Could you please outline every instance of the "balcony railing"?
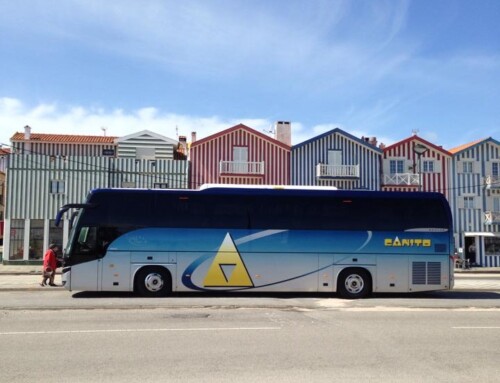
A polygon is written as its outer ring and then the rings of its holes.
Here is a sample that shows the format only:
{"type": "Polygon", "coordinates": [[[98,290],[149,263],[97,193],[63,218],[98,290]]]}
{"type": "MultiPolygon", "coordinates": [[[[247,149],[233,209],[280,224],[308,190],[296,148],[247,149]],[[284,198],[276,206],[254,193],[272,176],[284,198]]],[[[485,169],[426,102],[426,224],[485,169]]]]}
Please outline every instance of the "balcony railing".
{"type": "Polygon", "coordinates": [[[487,189],[491,189],[500,188],[500,176],[497,176],[489,175],[485,177],[485,181],[486,187],[487,189]]]}
{"type": "Polygon", "coordinates": [[[359,178],[359,165],[334,165],[318,164],[316,170],[316,174],[318,178],[328,177],[337,178],[359,178]]]}
{"type": "Polygon", "coordinates": [[[220,161],[220,174],[239,174],[260,175],[264,175],[264,162],[249,162],[227,161],[220,161]]]}
{"type": "Polygon", "coordinates": [[[421,175],[414,173],[398,173],[394,174],[384,174],[384,185],[401,185],[416,186],[420,185],[421,179],[421,175]]]}
{"type": "Polygon", "coordinates": [[[484,223],[489,225],[492,224],[499,224],[500,222],[500,212],[496,211],[485,211],[484,214],[484,223]]]}

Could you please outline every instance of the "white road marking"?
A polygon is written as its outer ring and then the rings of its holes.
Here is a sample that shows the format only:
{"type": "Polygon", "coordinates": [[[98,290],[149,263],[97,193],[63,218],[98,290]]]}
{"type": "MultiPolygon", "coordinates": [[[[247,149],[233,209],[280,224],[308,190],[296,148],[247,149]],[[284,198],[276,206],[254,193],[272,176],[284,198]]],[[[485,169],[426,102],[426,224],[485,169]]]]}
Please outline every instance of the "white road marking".
{"type": "Polygon", "coordinates": [[[452,329],[469,330],[473,330],[478,329],[482,330],[483,329],[500,329],[500,326],[465,326],[461,327],[452,327],[452,329]]]}
{"type": "Polygon", "coordinates": [[[97,330],[65,330],[43,331],[30,331],[8,332],[0,332],[0,336],[3,335],[43,335],[48,334],[52,335],[67,334],[77,334],[100,333],[140,332],[184,332],[207,331],[258,331],[281,330],[281,327],[236,327],[232,328],[160,328],[156,329],[152,328],[148,329],[105,329],[97,330]]]}

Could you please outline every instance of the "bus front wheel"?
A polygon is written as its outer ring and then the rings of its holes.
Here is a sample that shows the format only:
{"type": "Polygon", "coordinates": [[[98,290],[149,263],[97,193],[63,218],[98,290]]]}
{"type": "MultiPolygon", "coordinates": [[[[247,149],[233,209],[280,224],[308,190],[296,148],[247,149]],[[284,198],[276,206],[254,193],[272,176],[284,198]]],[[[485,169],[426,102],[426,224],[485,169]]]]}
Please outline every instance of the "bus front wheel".
{"type": "Polygon", "coordinates": [[[135,281],[136,290],[141,296],[156,297],[162,297],[168,295],[171,291],[171,278],[169,272],[165,269],[161,267],[147,267],[140,270],[137,274],[135,281]]]}
{"type": "Polygon", "coordinates": [[[347,269],[341,272],[338,281],[338,287],[337,291],[342,298],[349,299],[357,299],[365,297],[371,293],[372,287],[372,282],[370,274],[366,270],[358,268],[352,269],[347,269]]]}

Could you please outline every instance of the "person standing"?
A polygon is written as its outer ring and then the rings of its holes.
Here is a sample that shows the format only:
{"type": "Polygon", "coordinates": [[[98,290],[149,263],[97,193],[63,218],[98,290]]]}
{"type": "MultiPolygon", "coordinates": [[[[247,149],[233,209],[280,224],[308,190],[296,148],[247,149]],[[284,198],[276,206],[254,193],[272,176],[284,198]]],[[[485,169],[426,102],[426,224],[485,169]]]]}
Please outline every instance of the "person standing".
{"type": "Polygon", "coordinates": [[[49,280],[49,286],[58,286],[54,282],[55,275],[57,266],[57,252],[59,248],[57,244],[53,243],[49,245],[49,249],[45,252],[43,262],[43,274],[42,281],[40,284],[42,287],[47,285],[47,280],[49,280]]]}
{"type": "Polygon", "coordinates": [[[476,249],[475,242],[472,242],[469,247],[468,250],[468,254],[469,264],[470,266],[474,266],[476,263],[476,249]]]}

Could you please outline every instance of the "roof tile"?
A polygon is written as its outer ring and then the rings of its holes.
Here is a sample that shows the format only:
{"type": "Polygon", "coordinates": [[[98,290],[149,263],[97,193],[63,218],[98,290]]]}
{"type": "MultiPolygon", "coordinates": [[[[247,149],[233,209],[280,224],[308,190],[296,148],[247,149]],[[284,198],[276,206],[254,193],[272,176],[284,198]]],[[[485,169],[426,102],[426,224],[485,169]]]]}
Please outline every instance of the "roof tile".
{"type": "MultiPolygon", "coordinates": [[[[29,142],[40,142],[63,143],[75,143],[98,144],[114,144],[114,142],[117,137],[107,136],[98,136],[76,135],[48,134],[36,133],[31,133],[29,142]]],[[[11,141],[26,141],[24,133],[17,132],[11,137],[11,141]]]]}

